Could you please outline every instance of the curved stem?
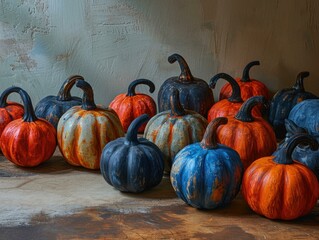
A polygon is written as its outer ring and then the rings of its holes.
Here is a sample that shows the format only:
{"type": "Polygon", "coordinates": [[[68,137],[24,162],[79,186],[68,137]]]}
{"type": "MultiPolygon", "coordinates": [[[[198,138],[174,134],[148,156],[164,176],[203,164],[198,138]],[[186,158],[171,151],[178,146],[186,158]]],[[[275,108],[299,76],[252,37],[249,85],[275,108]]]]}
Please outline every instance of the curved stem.
{"type": "Polygon", "coordinates": [[[175,54],[172,55],[168,57],[168,60],[171,64],[175,62],[176,61],[178,61],[179,65],[180,65],[181,73],[179,77],[179,80],[183,82],[190,82],[194,80],[194,77],[192,75],[188,65],[184,58],[180,55],[175,53],[175,54]]]}
{"type": "Polygon", "coordinates": [[[137,79],[130,83],[129,88],[128,86],[128,91],[126,96],[134,96],[136,95],[135,90],[136,86],[140,84],[143,84],[149,86],[150,90],[149,88],[150,93],[153,93],[155,90],[155,86],[153,82],[149,80],[145,79],[137,79]]]}
{"type": "Polygon", "coordinates": [[[94,101],[94,97],[93,90],[90,84],[87,82],[83,80],[77,80],[76,83],[76,87],[80,88],[84,91],[82,99],[82,109],[87,110],[93,110],[97,108],[95,103],[94,101]]]}
{"type": "Polygon", "coordinates": [[[3,92],[0,97],[0,108],[4,108],[8,105],[7,100],[8,97],[11,93],[16,92],[18,91],[13,90],[17,88],[18,87],[10,87],[5,90],[3,92]]]}
{"type": "Polygon", "coordinates": [[[230,84],[232,89],[232,93],[230,97],[229,96],[228,101],[233,102],[243,102],[243,100],[241,97],[241,91],[239,85],[234,78],[229,75],[225,73],[218,73],[210,79],[209,87],[214,89],[218,80],[220,79],[224,79],[225,80],[230,84]]]}
{"type": "Polygon", "coordinates": [[[216,118],[212,121],[209,124],[206,129],[202,140],[200,144],[203,148],[210,149],[216,148],[217,147],[217,143],[216,132],[219,126],[222,125],[227,124],[228,120],[227,118],[223,117],[219,117],[217,118],[216,118]]]}
{"type": "Polygon", "coordinates": [[[303,133],[307,133],[307,130],[301,127],[300,127],[291,120],[290,119],[286,119],[284,120],[285,122],[285,127],[287,132],[286,135],[286,140],[295,134],[303,133]]]}
{"type": "Polygon", "coordinates": [[[305,91],[303,82],[304,78],[308,77],[311,74],[307,71],[302,71],[304,72],[300,72],[297,76],[296,81],[293,87],[291,88],[293,88],[300,91],[304,92],[305,91]]]}
{"type": "Polygon", "coordinates": [[[179,96],[179,92],[175,87],[172,91],[170,98],[171,116],[182,116],[186,114],[186,113],[183,107],[180,102],[179,96]]]}
{"type": "Polygon", "coordinates": [[[70,76],[67,80],[65,80],[60,89],[57,95],[57,100],[60,101],[70,101],[72,97],[71,96],[70,92],[72,87],[73,87],[77,80],[84,80],[84,78],[82,76],[78,75],[72,75],[74,76],[70,76]]]}
{"type": "Polygon", "coordinates": [[[300,144],[305,145],[309,145],[313,151],[314,151],[318,150],[319,146],[318,142],[317,141],[313,136],[306,134],[298,134],[294,135],[290,138],[285,146],[279,149],[273,153],[274,159],[273,159],[276,163],[283,164],[292,164],[293,162],[292,158],[292,154],[295,148],[300,144]]]}
{"type": "Polygon", "coordinates": [[[248,63],[245,68],[244,68],[242,77],[241,81],[244,82],[250,82],[251,80],[249,74],[251,67],[258,65],[260,65],[260,62],[258,61],[253,61],[249,63],[248,63]]]}
{"type": "Polygon", "coordinates": [[[252,110],[255,105],[259,104],[263,104],[263,105],[266,109],[269,103],[264,96],[254,96],[245,101],[235,116],[236,119],[245,122],[250,122],[254,121],[254,119],[252,115],[252,110]]]}
{"type": "Polygon", "coordinates": [[[137,144],[138,142],[138,137],[137,139],[138,131],[139,127],[147,121],[149,120],[149,118],[148,114],[143,114],[133,120],[129,127],[127,131],[126,137],[126,141],[135,144],[133,143],[137,144]]]}

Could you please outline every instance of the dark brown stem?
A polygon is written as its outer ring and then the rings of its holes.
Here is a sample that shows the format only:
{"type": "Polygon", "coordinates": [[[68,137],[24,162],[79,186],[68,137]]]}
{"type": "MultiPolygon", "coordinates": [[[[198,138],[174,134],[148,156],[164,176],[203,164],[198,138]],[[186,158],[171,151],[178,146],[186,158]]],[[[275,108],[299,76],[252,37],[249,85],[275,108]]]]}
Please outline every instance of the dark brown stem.
{"type": "Polygon", "coordinates": [[[153,93],[155,90],[155,86],[153,82],[149,80],[145,79],[137,79],[130,83],[129,88],[128,86],[128,91],[126,96],[134,96],[136,95],[135,90],[136,86],[140,84],[143,84],[149,86],[150,90],[149,89],[150,93],[153,93]]]}
{"type": "Polygon", "coordinates": [[[255,97],[251,97],[243,103],[239,110],[235,116],[236,119],[245,122],[250,122],[254,121],[254,119],[252,115],[252,110],[255,105],[259,104],[263,104],[263,106],[267,108],[268,104],[268,102],[264,96],[253,96],[255,97]]]}
{"type": "Polygon", "coordinates": [[[217,143],[216,132],[219,126],[222,125],[227,124],[228,120],[227,118],[223,117],[219,117],[217,118],[216,118],[212,121],[209,124],[206,129],[202,140],[200,144],[203,148],[210,149],[216,148],[217,147],[217,143]]]}
{"type": "Polygon", "coordinates": [[[304,78],[305,78],[309,76],[311,74],[307,71],[302,71],[304,72],[300,72],[297,76],[296,81],[293,87],[293,88],[302,92],[304,92],[305,91],[304,86],[304,82],[303,84],[304,78]]]}
{"type": "Polygon", "coordinates": [[[258,61],[253,61],[249,63],[248,63],[245,68],[244,68],[242,77],[241,81],[244,82],[250,82],[251,80],[249,74],[251,67],[258,65],[260,65],[260,62],[258,61]]]}
{"type": "Polygon", "coordinates": [[[168,60],[171,64],[177,61],[178,61],[179,65],[180,65],[181,73],[179,77],[179,80],[183,82],[189,82],[189,83],[193,81],[194,79],[194,77],[192,75],[188,65],[184,58],[180,55],[175,53],[175,54],[172,55],[168,57],[168,60]]]}
{"type": "Polygon", "coordinates": [[[7,100],[8,97],[11,93],[16,92],[17,87],[10,87],[5,90],[3,92],[0,97],[0,108],[4,108],[8,105],[7,100]]]}
{"type": "Polygon", "coordinates": [[[73,98],[72,97],[70,93],[72,87],[73,87],[77,80],[83,80],[85,79],[81,76],[79,75],[72,75],[74,76],[70,76],[69,78],[65,80],[60,89],[57,95],[57,100],[60,101],[69,101],[73,98]]]}
{"type": "Polygon", "coordinates": [[[170,98],[171,114],[171,116],[182,116],[186,114],[186,113],[183,107],[180,102],[179,96],[179,92],[178,89],[174,88],[172,91],[170,98]]]}
{"type": "Polygon", "coordinates": [[[87,110],[93,110],[97,108],[95,103],[94,101],[94,97],[93,90],[90,84],[87,82],[83,80],[77,80],[76,83],[76,87],[80,88],[82,89],[84,93],[83,92],[82,103],[82,109],[87,110]]]}

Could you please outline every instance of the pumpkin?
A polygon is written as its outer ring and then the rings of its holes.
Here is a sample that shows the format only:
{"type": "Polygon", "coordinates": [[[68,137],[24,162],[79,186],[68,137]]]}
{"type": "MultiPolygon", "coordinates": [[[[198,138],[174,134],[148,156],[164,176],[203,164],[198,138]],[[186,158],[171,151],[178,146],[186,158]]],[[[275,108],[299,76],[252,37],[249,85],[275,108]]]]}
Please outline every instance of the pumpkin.
{"type": "Polygon", "coordinates": [[[201,79],[193,77],[188,65],[183,57],[178,54],[174,54],[169,56],[168,60],[171,64],[178,60],[181,70],[181,75],[172,77],[166,80],[161,86],[158,93],[158,104],[159,112],[166,111],[170,109],[170,97],[172,88],[177,88],[180,93],[180,102],[182,106],[186,109],[195,111],[200,114],[206,118],[209,110],[214,103],[214,98],[212,90],[208,86],[207,82],[201,79]]]}
{"type": "Polygon", "coordinates": [[[299,144],[309,144],[313,150],[318,149],[318,142],[311,136],[303,134],[297,134],[290,138],[286,146],[280,148],[270,156],[263,157],[253,162],[247,169],[244,174],[242,184],[242,194],[251,209],[257,213],[271,219],[291,220],[307,214],[311,211],[316,204],[319,194],[319,184],[313,172],[307,167],[300,163],[293,161],[291,155],[295,147],[299,144]]]}
{"type": "Polygon", "coordinates": [[[19,166],[26,167],[34,167],[49,159],[53,154],[56,148],[56,131],[52,124],[45,120],[36,117],[30,97],[26,91],[18,87],[12,87],[9,92],[16,92],[21,96],[24,106],[24,113],[23,117],[12,121],[5,127],[1,135],[0,145],[4,156],[13,163],[19,166]]]}
{"type": "MultiPolygon", "coordinates": [[[[244,101],[241,97],[241,91],[239,86],[237,82],[229,75],[225,73],[219,73],[214,76],[210,81],[209,87],[214,88],[215,88],[216,84],[219,79],[223,79],[227,81],[233,90],[231,95],[229,98],[221,100],[214,104],[210,109],[207,116],[208,122],[209,122],[218,117],[222,117],[233,116],[237,113],[244,101]]],[[[253,111],[253,115],[256,116],[262,116],[261,112],[258,109],[254,108],[253,111]]]]}
{"type": "Polygon", "coordinates": [[[296,81],[293,87],[290,88],[286,88],[276,92],[271,101],[269,115],[269,120],[275,131],[277,139],[284,139],[286,132],[284,120],[288,117],[291,110],[295,105],[304,100],[318,98],[314,94],[305,91],[303,83],[304,78],[309,76],[309,72],[300,72],[297,77],[296,81]]]}
{"type": "Polygon", "coordinates": [[[231,202],[239,192],[243,173],[243,167],[238,153],[234,150],[224,145],[217,143],[216,135],[216,131],[219,126],[227,123],[227,118],[221,117],[213,120],[207,127],[203,138],[201,142],[191,144],[182,149],[176,156],[173,163],[170,175],[170,179],[173,187],[178,197],[188,204],[196,208],[207,209],[213,209],[227,204],[231,202]]]}
{"type": "MultiPolygon", "coordinates": [[[[250,77],[250,71],[253,66],[261,65],[259,61],[252,61],[246,65],[243,71],[242,77],[239,77],[235,79],[239,85],[239,86],[241,90],[241,96],[244,101],[253,96],[263,96],[268,100],[270,100],[270,95],[269,90],[265,84],[258,80],[251,78],[250,77]]],[[[219,100],[225,99],[229,98],[232,94],[233,89],[232,88],[231,84],[227,83],[222,87],[220,91],[219,100]]]]}
{"type": "Polygon", "coordinates": [[[57,134],[58,146],[63,156],[68,163],[75,166],[82,166],[89,169],[100,169],[100,158],[102,150],[107,143],[117,138],[124,136],[123,128],[117,115],[112,109],[106,108],[95,104],[93,90],[90,84],[83,80],[76,80],[76,87],[83,89],[82,105],[72,107],[62,115],[58,123],[57,134]]]}
{"type": "Polygon", "coordinates": [[[163,153],[164,157],[165,173],[169,173],[171,168],[172,161],[178,152],[187,145],[201,140],[208,124],[206,119],[196,112],[189,110],[185,110],[180,103],[179,98],[179,92],[177,89],[173,89],[170,98],[171,110],[158,113],[150,119],[146,126],[144,133],[144,137],[158,146],[163,153]]]}
{"type": "Polygon", "coordinates": [[[163,175],[164,165],[162,152],[160,150],[155,144],[143,138],[137,138],[138,128],[150,118],[147,114],[144,114],[133,120],[128,129],[126,137],[119,138],[108,143],[104,148],[101,156],[100,165],[101,172],[106,182],[122,192],[141,192],[156,186],[161,182],[163,175]]]}
{"type": "Polygon", "coordinates": [[[261,157],[270,155],[274,151],[276,150],[277,144],[275,134],[271,126],[267,121],[260,117],[252,117],[252,109],[255,105],[260,104],[266,105],[268,102],[264,96],[256,96],[248,99],[244,103],[239,110],[237,114],[233,117],[228,117],[228,124],[220,127],[217,132],[217,137],[219,142],[223,144],[232,148],[238,152],[241,158],[245,170],[254,160],[255,160],[261,157]]]}
{"type": "MultiPolygon", "coordinates": [[[[125,132],[127,131],[129,126],[134,119],[143,114],[147,114],[152,118],[156,113],[156,104],[154,100],[149,96],[145,94],[135,92],[136,85],[143,84],[148,85],[152,94],[155,89],[154,83],[149,80],[145,79],[137,79],[130,84],[128,88],[128,93],[120,94],[113,99],[109,106],[111,108],[117,113],[121,122],[125,132]]],[[[146,125],[146,121],[143,125],[141,125],[138,131],[139,133],[143,133],[146,125]]]]}
{"type": "Polygon", "coordinates": [[[69,109],[74,106],[81,105],[82,103],[82,99],[78,97],[71,96],[70,92],[76,81],[84,78],[78,75],[74,75],[65,80],[60,89],[57,96],[48,96],[39,101],[35,108],[35,113],[37,117],[47,119],[56,129],[59,120],[62,115],[69,109]]]}
{"type": "Polygon", "coordinates": [[[21,104],[14,102],[8,102],[7,99],[10,94],[17,91],[18,87],[9,87],[1,94],[0,99],[0,137],[6,125],[13,120],[17,119],[22,117],[24,113],[24,108],[21,104]]]}

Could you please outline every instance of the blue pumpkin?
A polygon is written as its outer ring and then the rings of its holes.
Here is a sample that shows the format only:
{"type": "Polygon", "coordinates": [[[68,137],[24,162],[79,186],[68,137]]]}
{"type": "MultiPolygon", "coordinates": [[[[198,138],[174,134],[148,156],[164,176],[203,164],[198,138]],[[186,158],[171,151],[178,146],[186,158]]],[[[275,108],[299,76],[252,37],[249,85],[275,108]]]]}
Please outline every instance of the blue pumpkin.
{"type": "Polygon", "coordinates": [[[227,118],[221,117],[213,120],[208,126],[206,130],[202,141],[187,146],[180,151],[174,159],[170,175],[170,179],[173,187],[178,197],[188,204],[196,208],[207,209],[213,209],[228,204],[237,194],[240,188],[243,172],[243,166],[238,153],[234,150],[224,145],[217,143],[216,136],[216,131],[219,125],[227,123],[227,118]]]}
{"type": "Polygon", "coordinates": [[[164,164],[163,155],[160,149],[153,143],[143,138],[137,138],[138,128],[144,123],[149,120],[148,114],[143,114],[134,120],[129,127],[127,133],[126,137],[119,138],[108,143],[103,150],[100,161],[100,167],[102,175],[107,183],[111,185],[118,190],[124,192],[141,192],[156,186],[161,182],[164,170],[164,164]]]}

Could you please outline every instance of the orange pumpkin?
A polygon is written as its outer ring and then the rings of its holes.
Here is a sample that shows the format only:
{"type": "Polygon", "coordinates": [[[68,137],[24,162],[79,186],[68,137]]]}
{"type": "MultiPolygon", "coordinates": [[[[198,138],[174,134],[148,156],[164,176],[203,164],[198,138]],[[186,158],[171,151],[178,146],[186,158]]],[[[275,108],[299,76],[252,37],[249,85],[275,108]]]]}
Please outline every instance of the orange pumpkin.
{"type": "MultiPolygon", "coordinates": [[[[149,80],[145,79],[137,79],[130,84],[128,88],[128,92],[120,94],[114,98],[114,100],[110,103],[109,107],[113,109],[118,115],[123,127],[125,132],[127,132],[128,128],[133,120],[138,117],[144,114],[148,114],[152,118],[156,113],[156,104],[154,100],[149,96],[145,94],[135,92],[136,85],[143,84],[148,85],[152,94],[155,89],[154,83],[149,80]]],[[[147,123],[146,121],[138,130],[139,133],[143,133],[143,132],[147,123]]]]}
{"type": "Polygon", "coordinates": [[[269,102],[262,96],[256,96],[246,100],[239,110],[237,114],[233,117],[228,117],[228,124],[220,126],[217,132],[217,136],[220,143],[230,147],[238,152],[245,169],[255,160],[261,157],[269,155],[276,150],[276,146],[277,146],[275,134],[270,124],[261,117],[254,118],[252,115],[252,109],[255,105],[260,104],[266,104],[269,102]]]}
{"type": "MultiPolygon", "coordinates": [[[[219,79],[223,79],[227,81],[232,89],[232,93],[227,99],[223,99],[214,104],[210,109],[208,113],[208,122],[210,122],[216,118],[219,117],[235,116],[235,115],[238,111],[244,102],[241,96],[241,90],[236,80],[229,75],[225,73],[220,73],[215,75],[215,76],[211,78],[209,86],[212,88],[215,88],[216,84],[219,79]]],[[[252,114],[255,116],[262,116],[262,115],[259,109],[255,108],[254,107],[252,114]]]]}
{"type": "Polygon", "coordinates": [[[255,161],[244,173],[242,184],[242,195],[252,210],[259,214],[271,219],[291,220],[307,214],[313,209],[319,196],[319,184],[315,175],[309,168],[302,164],[292,160],[291,156],[293,151],[298,144],[305,144],[310,145],[313,150],[318,149],[318,143],[315,138],[305,134],[296,134],[288,140],[286,146],[280,148],[270,156],[263,157],[255,161]]]}
{"type": "Polygon", "coordinates": [[[56,131],[52,124],[45,120],[37,118],[34,111],[30,97],[23,89],[17,87],[10,90],[19,93],[23,101],[24,107],[24,113],[23,117],[12,121],[6,126],[1,135],[1,148],[5,157],[12,162],[17,165],[25,167],[34,167],[47,160],[52,156],[56,148],[56,131]]]}
{"type": "Polygon", "coordinates": [[[81,106],[74,106],[62,115],[58,123],[57,133],[58,145],[63,156],[68,163],[75,166],[82,166],[89,169],[100,169],[100,158],[103,148],[107,143],[120,137],[124,136],[123,128],[117,115],[112,109],[102,107],[101,105],[96,105],[94,102],[93,90],[89,83],[83,80],[77,80],[76,86],[82,89],[84,92],[81,106]]]}

